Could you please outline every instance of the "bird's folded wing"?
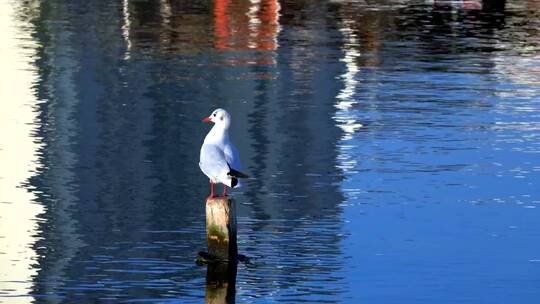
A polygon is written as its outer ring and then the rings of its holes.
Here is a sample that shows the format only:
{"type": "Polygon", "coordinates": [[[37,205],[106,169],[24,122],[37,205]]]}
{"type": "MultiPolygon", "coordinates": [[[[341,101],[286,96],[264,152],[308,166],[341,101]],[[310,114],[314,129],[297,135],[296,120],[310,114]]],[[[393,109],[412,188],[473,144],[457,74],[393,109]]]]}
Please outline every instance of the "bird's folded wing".
{"type": "Polygon", "coordinates": [[[215,145],[209,144],[204,144],[201,148],[200,161],[200,165],[201,169],[205,174],[216,177],[220,176],[225,175],[229,172],[229,167],[226,160],[224,153],[221,149],[215,145]]]}
{"type": "Polygon", "coordinates": [[[240,158],[238,152],[236,148],[232,143],[229,143],[224,146],[223,152],[225,156],[227,162],[231,167],[232,168],[236,170],[240,170],[241,169],[240,164],[240,158]]]}

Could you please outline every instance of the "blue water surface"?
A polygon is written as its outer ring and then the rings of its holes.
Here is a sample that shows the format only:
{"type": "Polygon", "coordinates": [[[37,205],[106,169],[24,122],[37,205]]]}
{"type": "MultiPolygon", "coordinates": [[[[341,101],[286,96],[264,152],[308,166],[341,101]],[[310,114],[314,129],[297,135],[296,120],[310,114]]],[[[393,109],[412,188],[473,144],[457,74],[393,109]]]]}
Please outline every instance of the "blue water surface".
{"type": "Polygon", "coordinates": [[[252,262],[238,265],[235,294],[227,302],[253,303],[539,303],[540,294],[540,4],[533,0],[401,1],[292,1],[288,0],[140,1],[4,1],[2,7],[4,84],[1,103],[0,180],[0,303],[217,303],[206,283],[206,266],[195,265],[196,253],[206,248],[204,199],[209,192],[207,179],[198,168],[199,147],[210,127],[200,122],[216,107],[226,108],[233,117],[231,135],[241,154],[243,170],[250,175],[243,188],[233,191],[238,211],[238,247],[252,262]]]}

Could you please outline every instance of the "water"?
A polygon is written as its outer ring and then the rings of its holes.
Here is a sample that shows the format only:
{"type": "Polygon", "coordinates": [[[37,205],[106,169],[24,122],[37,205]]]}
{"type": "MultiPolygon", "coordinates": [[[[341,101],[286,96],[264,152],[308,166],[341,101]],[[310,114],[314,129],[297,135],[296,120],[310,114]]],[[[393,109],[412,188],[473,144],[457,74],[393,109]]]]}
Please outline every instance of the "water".
{"type": "Polygon", "coordinates": [[[244,188],[234,192],[239,214],[239,251],[252,258],[253,264],[239,264],[236,286],[236,303],[308,302],[349,303],[537,303],[540,299],[540,157],[540,2],[532,0],[486,1],[256,1],[0,1],[2,82],[0,121],[0,303],[204,303],[206,268],[194,264],[197,252],[206,248],[203,199],[208,193],[207,181],[198,168],[198,150],[208,127],[199,121],[217,107],[227,108],[233,115],[232,137],[241,152],[244,171],[252,176],[244,188]]]}

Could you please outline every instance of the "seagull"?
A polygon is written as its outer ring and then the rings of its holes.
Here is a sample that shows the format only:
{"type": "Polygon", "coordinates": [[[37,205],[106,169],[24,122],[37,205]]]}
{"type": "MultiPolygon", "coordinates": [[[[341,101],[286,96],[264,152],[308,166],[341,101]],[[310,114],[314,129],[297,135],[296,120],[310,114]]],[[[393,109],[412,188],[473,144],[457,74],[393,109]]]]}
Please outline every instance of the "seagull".
{"type": "Polygon", "coordinates": [[[241,186],[239,179],[249,177],[240,171],[240,160],[238,152],[235,146],[230,142],[228,133],[231,121],[230,113],[223,109],[215,109],[211,115],[201,120],[206,123],[214,122],[214,125],[205,138],[200,151],[200,159],[199,166],[201,170],[210,180],[210,194],[208,198],[213,198],[217,197],[214,192],[214,184],[221,183],[225,186],[222,197],[227,197],[227,187],[233,188],[237,188],[241,186]]]}

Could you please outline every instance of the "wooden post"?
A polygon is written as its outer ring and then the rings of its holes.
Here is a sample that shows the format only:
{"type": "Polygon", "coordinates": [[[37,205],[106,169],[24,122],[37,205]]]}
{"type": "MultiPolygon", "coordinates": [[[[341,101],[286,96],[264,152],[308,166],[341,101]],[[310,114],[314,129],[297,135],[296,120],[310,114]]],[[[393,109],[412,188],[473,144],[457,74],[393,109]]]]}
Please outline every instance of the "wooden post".
{"type": "Polygon", "coordinates": [[[234,201],[226,197],[220,197],[207,199],[206,204],[206,225],[208,248],[208,254],[203,257],[199,253],[199,258],[207,262],[206,293],[205,302],[208,304],[229,304],[235,302],[235,293],[237,265],[237,234],[236,210],[234,201]]]}
{"type": "Polygon", "coordinates": [[[213,257],[221,261],[236,261],[237,255],[236,217],[236,210],[234,201],[226,197],[219,197],[215,198],[209,198],[206,202],[206,225],[208,248],[208,253],[213,257]]]}

